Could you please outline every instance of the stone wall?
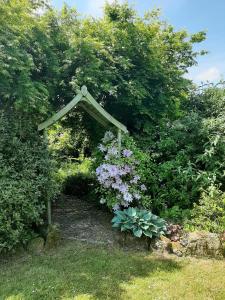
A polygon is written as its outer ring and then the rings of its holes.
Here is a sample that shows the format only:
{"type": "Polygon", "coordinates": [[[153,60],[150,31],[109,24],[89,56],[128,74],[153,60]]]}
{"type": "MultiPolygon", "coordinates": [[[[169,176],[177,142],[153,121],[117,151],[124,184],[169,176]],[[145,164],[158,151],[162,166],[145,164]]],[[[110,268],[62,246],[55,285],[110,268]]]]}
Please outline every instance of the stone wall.
{"type": "Polygon", "coordinates": [[[162,237],[152,243],[152,248],[156,251],[172,253],[178,256],[187,256],[206,257],[221,258],[225,257],[225,241],[223,240],[223,236],[213,233],[200,231],[198,232],[192,232],[183,234],[179,240],[180,241],[172,241],[166,237],[162,237]]]}

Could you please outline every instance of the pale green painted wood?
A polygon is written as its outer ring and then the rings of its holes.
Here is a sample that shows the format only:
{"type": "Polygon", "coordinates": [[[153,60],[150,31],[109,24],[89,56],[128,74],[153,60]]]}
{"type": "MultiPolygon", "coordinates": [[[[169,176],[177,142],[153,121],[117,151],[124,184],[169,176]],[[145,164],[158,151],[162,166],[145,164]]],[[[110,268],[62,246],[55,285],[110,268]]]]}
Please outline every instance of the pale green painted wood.
{"type": "Polygon", "coordinates": [[[118,129],[118,145],[119,157],[121,154],[121,148],[122,134],[120,129],[118,129]]]}
{"type": "MultiPolygon", "coordinates": [[[[51,203],[50,199],[48,199],[47,206],[47,215],[48,225],[51,225],[52,224],[51,211],[51,203]]],[[[47,132],[48,131],[44,130],[44,138],[46,142],[47,145],[48,143],[48,137],[47,132]]]]}
{"type": "Polygon", "coordinates": [[[76,92],[78,92],[78,93],[76,97],[68,104],[58,112],[50,118],[38,126],[38,130],[40,131],[47,128],[52,125],[59,120],[64,116],[79,103],[82,107],[84,109],[94,118],[101,124],[106,127],[109,123],[113,124],[118,129],[124,133],[128,133],[128,132],[127,128],[113,117],[106,111],[104,109],[92,96],[88,91],[86,86],[82,86],[81,90],[76,92]]]}
{"type": "Polygon", "coordinates": [[[81,107],[92,117],[104,127],[107,127],[108,123],[109,122],[107,122],[103,119],[98,116],[94,111],[89,108],[87,104],[84,103],[84,99],[83,101],[79,102],[79,106],[81,107]]]}
{"type": "Polygon", "coordinates": [[[48,225],[51,225],[52,224],[52,220],[51,207],[51,202],[52,201],[48,200],[47,207],[48,221],[48,225]]]}
{"type": "Polygon", "coordinates": [[[85,97],[87,95],[88,91],[86,86],[84,85],[83,87],[82,85],[81,92],[85,97]]]}
{"type": "Polygon", "coordinates": [[[63,108],[58,112],[50,118],[44,122],[42,123],[38,126],[38,130],[40,131],[47,128],[52,125],[59,120],[69,112],[73,107],[77,105],[77,103],[81,100],[83,96],[80,91],[76,97],[63,108]]]}
{"type": "Polygon", "coordinates": [[[87,90],[87,92],[86,97],[89,103],[93,105],[100,114],[107,120],[119,129],[125,133],[129,133],[128,132],[127,128],[123,124],[118,121],[113,117],[105,110],[104,109],[91,95],[87,90]]]}

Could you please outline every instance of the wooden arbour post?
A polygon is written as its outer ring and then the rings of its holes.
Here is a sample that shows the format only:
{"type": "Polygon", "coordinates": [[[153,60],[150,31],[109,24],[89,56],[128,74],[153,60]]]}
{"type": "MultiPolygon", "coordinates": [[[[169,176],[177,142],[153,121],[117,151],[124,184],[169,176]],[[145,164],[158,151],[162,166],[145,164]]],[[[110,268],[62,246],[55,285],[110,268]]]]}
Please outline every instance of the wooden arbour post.
{"type": "MultiPolygon", "coordinates": [[[[47,206],[47,213],[48,225],[51,225],[52,224],[51,215],[51,201],[52,200],[48,199],[47,206]]],[[[48,130],[44,129],[44,138],[47,146],[48,142],[48,138],[47,131],[48,130]]]]}
{"type": "MultiPolygon", "coordinates": [[[[77,90],[77,94],[71,102],[70,102],[55,114],[51,117],[42,123],[38,127],[38,131],[44,131],[44,135],[47,140],[47,128],[49,127],[61,119],[75,107],[79,105],[81,107],[92,117],[104,127],[108,127],[112,125],[117,128],[117,133],[118,145],[119,153],[121,153],[121,149],[122,133],[127,134],[128,132],[126,126],[121,123],[117,120],[104,109],[93,97],[89,92],[86,86],[82,86],[81,90],[77,90]]],[[[51,201],[48,201],[47,207],[48,223],[50,226],[52,222],[51,213],[51,201]]]]}
{"type": "Polygon", "coordinates": [[[121,155],[121,148],[122,138],[122,134],[120,129],[118,129],[118,135],[117,140],[118,138],[118,147],[119,155],[121,155]]]}

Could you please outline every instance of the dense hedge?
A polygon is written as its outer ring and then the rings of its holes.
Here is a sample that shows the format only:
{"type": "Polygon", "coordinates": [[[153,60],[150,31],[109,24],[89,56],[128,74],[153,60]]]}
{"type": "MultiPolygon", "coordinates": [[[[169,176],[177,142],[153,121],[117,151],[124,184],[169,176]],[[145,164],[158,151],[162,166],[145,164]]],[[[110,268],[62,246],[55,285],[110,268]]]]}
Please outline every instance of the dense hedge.
{"type": "Polygon", "coordinates": [[[23,124],[23,120],[19,121],[17,118],[6,115],[1,112],[0,117],[0,252],[4,250],[9,250],[20,244],[26,243],[34,233],[33,227],[42,223],[45,216],[46,201],[54,195],[56,187],[52,178],[52,169],[45,143],[41,137],[39,137],[33,127],[28,132],[29,124],[23,124]]]}

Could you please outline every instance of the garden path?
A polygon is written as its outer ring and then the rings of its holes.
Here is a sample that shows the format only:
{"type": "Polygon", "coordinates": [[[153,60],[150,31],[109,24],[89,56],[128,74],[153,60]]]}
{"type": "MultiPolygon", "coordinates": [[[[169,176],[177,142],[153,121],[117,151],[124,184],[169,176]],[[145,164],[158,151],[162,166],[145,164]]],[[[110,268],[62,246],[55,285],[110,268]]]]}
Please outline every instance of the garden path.
{"type": "Polygon", "coordinates": [[[111,220],[113,216],[107,211],[97,206],[97,204],[86,201],[73,196],[68,196],[62,195],[58,201],[53,205],[53,222],[59,224],[62,235],[62,238],[73,240],[77,240],[95,244],[103,244],[110,245],[117,244],[118,237],[118,233],[112,229],[111,224],[111,220]]]}

